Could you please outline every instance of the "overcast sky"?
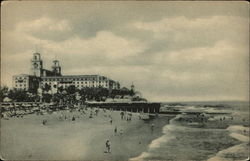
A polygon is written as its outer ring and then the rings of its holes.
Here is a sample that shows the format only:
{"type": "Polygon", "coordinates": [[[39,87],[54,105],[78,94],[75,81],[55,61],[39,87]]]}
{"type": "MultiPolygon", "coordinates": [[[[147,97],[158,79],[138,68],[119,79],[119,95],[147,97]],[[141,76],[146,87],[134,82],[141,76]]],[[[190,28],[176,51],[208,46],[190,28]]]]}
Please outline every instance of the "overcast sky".
{"type": "Polygon", "coordinates": [[[142,95],[151,101],[190,101],[213,100],[248,100],[249,84],[249,7],[247,2],[135,2],[81,2],[77,1],[65,2],[34,2],[16,1],[2,3],[1,26],[1,83],[10,86],[13,74],[29,73],[31,65],[30,61],[36,45],[38,50],[42,55],[45,68],[51,68],[52,60],[55,56],[60,60],[63,74],[100,74],[111,78],[120,82],[122,86],[130,86],[133,81],[136,89],[141,91],[142,95]]]}

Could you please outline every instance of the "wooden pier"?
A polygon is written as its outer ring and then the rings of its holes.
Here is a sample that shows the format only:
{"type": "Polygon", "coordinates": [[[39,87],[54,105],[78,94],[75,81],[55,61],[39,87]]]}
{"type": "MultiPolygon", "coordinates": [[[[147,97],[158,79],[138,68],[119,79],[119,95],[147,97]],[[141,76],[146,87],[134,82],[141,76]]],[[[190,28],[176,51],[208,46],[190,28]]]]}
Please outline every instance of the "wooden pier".
{"type": "Polygon", "coordinates": [[[161,104],[160,103],[150,102],[86,102],[86,105],[89,107],[96,107],[108,109],[112,109],[118,111],[123,111],[138,112],[151,113],[159,113],[161,104]]]}

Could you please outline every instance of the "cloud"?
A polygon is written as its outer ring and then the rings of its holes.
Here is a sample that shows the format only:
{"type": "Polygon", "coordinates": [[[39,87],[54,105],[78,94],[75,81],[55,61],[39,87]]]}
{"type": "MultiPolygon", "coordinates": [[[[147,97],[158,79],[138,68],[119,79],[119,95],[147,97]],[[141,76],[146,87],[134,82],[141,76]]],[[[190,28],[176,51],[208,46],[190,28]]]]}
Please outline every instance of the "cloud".
{"type": "MultiPolygon", "coordinates": [[[[169,32],[178,31],[182,32],[195,31],[208,30],[208,32],[212,30],[216,30],[217,31],[223,29],[221,28],[226,28],[229,30],[236,30],[234,29],[241,30],[245,30],[249,27],[241,24],[245,24],[248,23],[248,19],[234,16],[215,16],[203,18],[189,18],[182,16],[178,17],[168,18],[164,18],[160,20],[151,22],[143,22],[139,21],[135,22],[132,23],[132,26],[138,29],[145,30],[153,31],[154,33],[165,32],[169,32]],[[231,25],[229,29],[228,24],[232,24],[231,25]]],[[[156,35],[159,36],[161,35],[156,35]]]]}
{"type": "Polygon", "coordinates": [[[40,18],[32,20],[19,22],[16,27],[16,32],[25,33],[29,34],[30,35],[39,39],[43,39],[55,41],[61,41],[67,39],[71,36],[73,28],[69,21],[68,21],[64,19],[58,20],[59,19],[54,19],[47,17],[40,17],[40,18]]]}
{"type": "MultiPolygon", "coordinates": [[[[185,64],[194,64],[198,65],[197,63],[204,66],[209,65],[218,67],[218,65],[229,64],[226,68],[231,70],[232,65],[235,64],[239,64],[244,63],[241,65],[245,64],[245,60],[247,59],[248,55],[248,47],[233,43],[229,41],[217,41],[213,46],[209,47],[205,47],[187,48],[175,51],[169,52],[166,56],[166,61],[169,63],[178,65],[182,62],[185,62],[185,64]],[[240,61],[242,62],[237,62],[240,61]]],[[[163,54],[165,53],[160,53],[163,54]]]]}
{"type": "MultiPolygon", "coordinates": [[[[239,44],[243,44],[246,46],[249,42],[248,31],[249,33],[249,23],[248,18],[239,17],[235,16],[223,16],[218,15],[216,16],[211,16],[196,18],[188,18],[184,16],[176,17],[169,17],[160,19],[160,20],[148,22],[140,21],[135,21],[131,22],[128,26],[132,29],[136,29],[142,31],[146,33],[152,33],[153,36],[148,38],[148,42],[149,41],[153,40],[152,45],[156,47],[161,50],[165,47],[169,50],[177,50],[187,48],[196,47],[211,46],[218,41],[230,41],[239,44]],[[157,44],[163,44],[160,46],[157,44]]],[[[158,49],[151,48],[150,51],[158,49]]]]}
{"type": "Polygon", "coordinates": [[[243,13],[238,13],[235,9],[228,14],[229,9],[222,11],[221,7],[209,8],[205,5],[201,8],[195,7],[199,14],[194,14],[193,7],[174,6],[152,5],[144,8],[140,5],[123,5],[119,8],[116,4],[112,4],[112,10],[109,5],[102,6],[89,3],[83,11],[83,5],[72,6],[68,5],[64,13],[53,8],[44,8],[43,14],[30,15],[13,21],[12,27],[2,33],[2,77],[3,82],[9,85],[13,74],[28,73],[30,66],[29,62],[36,45],[38,43],[38,50],[42,55],[45,68],[49,69],[56,54],[61,63],[63,74],[96,74],[105,75],[115,80],[120,81],[123,86],[129,86],[133,81],[137,90],[150,100],[183,100],[236,99],[247,100],[249,95],[248,91],[249,85],[248,73],[249,69],[249,51],[248,18],[244,18],[243,13]],[[127,14],[132,8],[135,12],[127,14]],[[185,9],[191,11],[186,14],[185,9]],[[210,13],[213,8],[214,13],[210,13]]]}
{"type": "Polygon", "coordinates": [[[22,32],[26,32],[30,33],[35,32],[39,32],[45,30],[51,32],[55,32],[53,31],[60,32],[64,32],[71,31],[72,29],[72,28],[68,21],[64,20],[52,20],[51,18],[45,17],[41,17],[41,18],[30,21],[27,21],[21,22],[18,24],[17,25],[17,30],[22,32]]]}
{"type": "Polygon", "coordinates": [[[76,35],[72,35],[72,37],[64,41],[58,42],[43,40],[34,39],[34,41],[40,42],[40,43],[44,49],[45,50],[52,51],[56,51],[58,54],[63,55],[73,55],[75,56],[71,58],[77,59],[79,57],[83,57],[87,58],[94,57],[100,57],[107,58],[111,60],[114,60],[123,58],[135,55],[143,51],[146,47],[144,44],[134,39],[126,39],[115,35],[111,32],[107,31],[101,31],[96,34],[96,36],[88,39],[83,39],[76,35]]]}
{"type": "MultiPolygon", "coordinates": [[[[9,31],[4,32],[4,51],[9,51],[3,53],[2,59],[4,72],[2,73],[5,77],[2,82],[8,82],[9,86],[11,81],[11,75],[7,73],[10,72],[13,74],[25,73],[29,73],[30,66],[29,62],[33,52],[35,52],[34,47],[37,43],[39,46],[38,51],[41,52],[44,63],[44,67],[48,69],[50,68],[52,59],[54,59],[56,55],[61,62],[63,68],[63,72],[70,74],[68,71],[73,71],[77,69],[89,68],[93,66],[102,66],[100,67],[119,65],[125,58],[132,57],[145,50],[146,46],[142,43],[135,39],[129,39],[118,36],[109,31],[99,31],[94,37],[88,38],[83,38],[73,34],[65,40],[61,41],[56,41],[49,39],[38,38],[34,33],[39,31],[43,27],[52,25],[51,19],[45,18],[41,18],[31,21],[26,24],[23,22],[18,24],[14,31],[11,32],[9,31]],[[28,32],[30,26],[32,32],[28,32]],[[15,68],[11,68],[13,64],[15,64],[15,68]],[[13,48],[12,43],[17,45],[13,48]],[[17,67],[20,70],[16,70],[17,67]],[[34,28],[31,27],[34,25],[34,28]]],[[[50,28],[47,32],[51,32],[56,28],[50,28]]],[[[82,72],[74,74],[80,74],[84,72],[82,72]]],[[[60,22],[66,22],[64,21],[57,21],[60,22]]]]}

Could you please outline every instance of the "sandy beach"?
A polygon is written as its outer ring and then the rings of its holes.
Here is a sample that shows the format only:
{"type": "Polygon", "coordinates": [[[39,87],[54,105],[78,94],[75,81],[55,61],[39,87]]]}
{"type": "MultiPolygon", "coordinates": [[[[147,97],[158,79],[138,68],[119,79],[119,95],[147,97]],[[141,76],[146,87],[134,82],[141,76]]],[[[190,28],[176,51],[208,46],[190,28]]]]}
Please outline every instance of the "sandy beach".
{"type": "MultiPolygon", "coordinates": [[[[22,118],[12,117],[8,119],[1,119],[1,153],[4,158],[10,160],[17,160],[23,159],[38,160],[113,160],[117,161],[128,160],[134,161],[149,160],[203,160],[214,161],[235,160],[240,161],[249,158],[249,121],[248,104],[245,104],[243,110],[237,109],[237,106],[227,109],[228,114],[219,114],[209,115],[202,112],[194,114],[188,114],[184,112],[177,115],[169,115],[161,114],[156,118],[149,121],[144,121],[139,118],[139,113],[132,113],[131,122],[126,119],[129,115],[127,111],[124,119],[121,119],[120,111],[113,111],[100,109],[96,116],[95,109],[88,108],[84,114],[82,110],[71,111],[57,111],[50,114],[39,115],[33,114],[26,115],[22,118]],[[107,149],[105,145],[107,138],[110,142],[111,146],[110,153],[106,153],[107,149]],[[48,122],[43,126],[43,120],[48,122]],[[153,132],[151,129],[152,124],[154,124],[153,132]],[[117,126],[117,133],[113,132],[117,126]],[[92,118],[89,117],[92,110],[92,118]],[[75,120],[71,121],[74,115],[75,120]]],[[[221,112],[221,108],[208,107],[208,108],[187,105],[181,108],[184,110],[194,108],[195,111],[200,110],[212,110],[216,112],[221,112]]]]}
{"type": "Polygon", "coordinates": [[[3,158],[10,160],[22,159],[61,160],[127,160],[132,157],[134,157],[145,151],[152,140],[157,138],[162,135],[162,127],[167,124],[170,119],[175,116],[162,116],[149,122],[139,120],[138,114],[133,113],[131,121],[122,120],[120,116],[120,111],[106,111],[100,110],[97,116],[93,115],[93,118],[89,118],[90,108],[85,115],[78,112],[73,112],[65,111],[55,112],[51,114],[39,115],[34,114],[25,116],[22,118],[11,118],[8,120],[1,119],[1,151],[3,158]],[[105,143],[108,138],[111,143],[111,153],[105,153],[106,150],[105,143]],[[155,124],[153,133],[150,127],[153,122],[155,124]],[[41,121],[45,119],[47,120],[47,124],[43,125],[41,121]],[[117,134],[114,133],[115,126],[117,126],[117,134]],[[77,119],[73,122],[72,120],[73,115],[77,119]],[[112,125],[110,122],[109,114],[112,118],[112,125]],[[63,120],[59,117],[63,115],[63,120]],[[66,115],[67,120],[64,119],[66,115]],[[123,131],[121,135],[121,130],[123,131]]]}

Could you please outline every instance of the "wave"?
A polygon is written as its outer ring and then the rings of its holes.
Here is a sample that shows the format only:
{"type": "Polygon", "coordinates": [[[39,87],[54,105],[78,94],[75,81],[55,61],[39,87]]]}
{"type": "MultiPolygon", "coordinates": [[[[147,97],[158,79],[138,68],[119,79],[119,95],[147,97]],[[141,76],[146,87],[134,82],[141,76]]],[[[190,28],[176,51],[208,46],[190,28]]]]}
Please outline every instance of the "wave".
{"type": "Polygon", "coordinates": [[[232,125],[228,127],[227,130],[230,131],[230,136],[242,142],[244,142],[248,143],[249,141],[249,127],[245,127],[240,125],[232,125]]]}
{"type": "Polygon", "coordinates": [[[230,133],[229,135],[234,138],[242,142],[242,143],[239,144],[220,151],[214,156],[208,159],[208,161],[222,161],[235,160],[239,160],[244,161],[242,160],[247,160],[247,156],[249,161],[249,155],[248,157],[249,151],[248,153],[249,149],[249,127],[245,127],[240,125],[232,125],[227,128],[227,129],[230,133]],[[226,156],[234,156],[234,158],[229,158],[226,156]]]}
{"type": "Polygon", "coordinates": [[[233,160],[236,161],[242,161],[247,160],[247,156],[249,148],[247,144],[245,143],[241,143],[243,144],[236,145],[220,151],[214,156],[208,159],[207,161],[229,161],[233,160]],[[233,156],[233,158],[227,157],[228,156],[233,156]]]}
{"type": "MultiPolygon", "coordinates": [[[[157,138],[150,143],[147,150],[136,157],[128,159],[131,161],[146,160],[151,159],[157,157],[167,157],[163,154],[164,146],[169,145],[171,146],[175,141],[180,139],[183,135],[187,133],[190,137],[194,137],[189,134],[196,134],[201,132],[208,135],[212,130],[216,137],[218,133],[224,133],[224,135],[229,135],[224,131],[228,131],[230,136],[240,141],[241,143],[222,150],[216,153],[215,155],[208,159],[208,161],[216,161],[237,160],[244,160],[248,157],[249,143],[249,138],[247,137],[249,134],[249,127],[246,127],[238,125],[232,125],[225,129],[210,129],[204,128],[204,129],[188,127],[187,126],[183,126],[177,123],[176,120],[183,115],[181,113],[174,118],[170,120],[169,124],[165,125],[162,130],[163,135],[157,138]]],[[[170,160],[177,158],[181,159],[185,159],[182,157],[187,157],[192,160],[192,158],[196,160],[200,156],[207,157],[207,155],[204,151],[204,155],[197,153],[197,158],[193,156],[188,156],[192,150],[185,150],[182,145],[175,148],[177,150],[176,154],[172,154],[168,155],[170,160]],[[184,156],[177,156],[175,155],[183,155],[184,156]]],[[[207,139],[214,139],[214,137],[212,136],[207,139]]],[[[203,141],[201,137],[198,138],[203,141]]],[[[215,143],[214,140],[211,144],[215,143]]],[[[187,143],[192,143],[192,141],[190,142],[187,143]]],[[[184,139],[184,143],[186,143],[184,139]]],[[[185,146],[188,147],[190,146],[185,146]]]]}
{"type": "Polygon", "coordinates": [[[143,160],[151,156],[151,155],[150,151],[154,151],[153,150],[161,147],[161,145],[175,138],[175,137],[171,132],[182,128],[178,125],[175,125],[173,121],[178,117],[179,117],[178,114],[177,116],[169,121],[169,124],[165,125],[162,130],[163,135],[158,138],[154,140],[148,145],[148,149],[147,152],[142,152],[139,156],[132,158],[129,159],[129,161],[134,161],[143,160]]]}

